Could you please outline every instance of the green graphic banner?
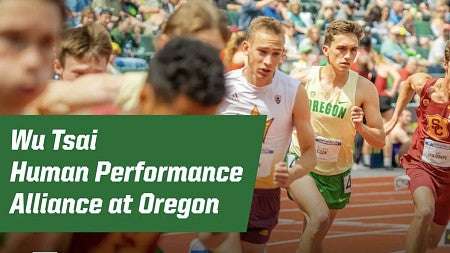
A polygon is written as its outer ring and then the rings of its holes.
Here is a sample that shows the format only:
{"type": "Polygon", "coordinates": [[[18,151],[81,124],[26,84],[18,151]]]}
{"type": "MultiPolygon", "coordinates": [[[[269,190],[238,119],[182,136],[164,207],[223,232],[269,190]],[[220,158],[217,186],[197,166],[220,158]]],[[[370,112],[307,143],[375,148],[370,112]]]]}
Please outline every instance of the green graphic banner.
{"type": "Polygon", "coordinates": [[[0,116],[0,187],[2,194],[0,200],[0,232],[144,232],[245,231],[249,213],[265,122],[265,116],[0,116]]]}

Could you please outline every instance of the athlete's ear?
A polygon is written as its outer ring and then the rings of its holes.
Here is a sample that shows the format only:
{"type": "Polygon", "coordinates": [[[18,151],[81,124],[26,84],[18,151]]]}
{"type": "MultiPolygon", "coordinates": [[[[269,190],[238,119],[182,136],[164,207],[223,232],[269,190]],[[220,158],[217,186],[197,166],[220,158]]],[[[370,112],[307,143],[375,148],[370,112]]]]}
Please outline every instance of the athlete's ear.
{"type": "Polygon", "coordinates": [[[448,66],[448,61],[444,59],[443,62],[443,66],[447,73],[448,69],[449,65],[448,66]]]}
{"type": "Polygon", "coordinates": [[[61,80],[63,80],[63,67],[61,63],[60,63],[58,59],[55,59],[54,62],[54,69],[55,73],[59,75],[61,80]]]}
{"type": "Polygon", "coordinates": [[[327,45],[323,45],[322,48],[323,54],[328,57],[328,53],[329,47],[327,45]]]}
{"type": "Polygon", "coordinates": [[[245,55],[248,56],[248,52],[250,45],[248,41],[246,40],[245,39],[242,43],[242,49],[245,55]]]}

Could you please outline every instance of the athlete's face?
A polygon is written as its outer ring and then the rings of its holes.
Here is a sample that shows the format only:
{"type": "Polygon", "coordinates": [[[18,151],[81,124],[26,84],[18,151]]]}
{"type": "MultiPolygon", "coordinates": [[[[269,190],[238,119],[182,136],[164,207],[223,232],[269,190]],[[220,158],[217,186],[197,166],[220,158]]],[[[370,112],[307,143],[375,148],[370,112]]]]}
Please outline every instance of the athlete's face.
{"type": "Polygon", "coordinates": [[[284,39],[283,35],[278,35],[265,31],[261,31],[250,37],[248,41],[243,41],[243,48],[244,52],[248,57],[248,67],[244,70],[244,74],[249,82],[257,86],[263,86],[271,83],[275,72],[282,60],[282,56],[284,51],[284,39]]]}
{"type": "Polygon", "coordinates": [[[73,57],[69,55],[65,57],[65,62],[64,66],[57,60],[55,60],[54,67],[56,73],[59,74],[62,80],[70,81],[74,80],[83,75],[93,73],[101,73],[106,72],[108,63],[107,57],[101,57],[97,60],[93,59],[90,60],[86,59],[73,57]]]}
{"type": "Polygon", "coordinates": [[[334,39],[329,46],[325,45],[322,47],[324,54],[328,59],[328,63],[338,70],[347,70],[353,62],[357,54],[358,48],[358,39],[356,35],[352,34],[340,34],[334,36],[334,39]]]}
{"type": "Polygon", "coordinates": [[[44,88],[50,79],[51,75],[53,55],[53,49],[55,44],[59,38],[62,22],[61,15],[55,5],[47,1],[1,0],[0,5],[2,12],[0,19],[0,114],[16,114],[20,113],[23,107],[38,96],[44,88]]]}

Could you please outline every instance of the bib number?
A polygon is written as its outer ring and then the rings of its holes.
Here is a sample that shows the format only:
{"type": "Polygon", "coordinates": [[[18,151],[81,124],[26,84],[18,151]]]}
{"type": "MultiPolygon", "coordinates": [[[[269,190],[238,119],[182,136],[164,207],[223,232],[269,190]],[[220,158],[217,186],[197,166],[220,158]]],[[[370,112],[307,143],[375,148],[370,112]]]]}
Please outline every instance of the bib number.
{"type": "Polygon", "coordinates": [[[274,153],[274,149],[265,147],[263,147],[261,151],[260,157],[257,174],[257,177],[266,177],[270,175],[272,164],[274,153]]]}
{"type": "Polygon", "coordinates": [[[339,151],[342,145],[341,141],[339,140],[328,139],[320,136],[316,136],[315,139],[315,144],[317,161],[323,163],[336,163],[338,160],[339,155],[339,151]]]}
{"type": "Polygon", "coordinates": [[[351,193],[351,176],[350,174],[346,176],[343,179],[344,189],[344,193],[351,193]]]}
{"type": "Polygon", "coordinates": [[[287,166],[289,169],[293,167],[296,162],[298,158],[295,154],[289,153],[286,156],[286,160],[287,166]]]}
{"type": "Polygon", "coordinates": [[[424,139],[424,147],[422,155],[422,161],[435,166],[444,167],[450,167],[450,145],[448,144],[438,142],[433,140],[428,139],[424,139]]]}

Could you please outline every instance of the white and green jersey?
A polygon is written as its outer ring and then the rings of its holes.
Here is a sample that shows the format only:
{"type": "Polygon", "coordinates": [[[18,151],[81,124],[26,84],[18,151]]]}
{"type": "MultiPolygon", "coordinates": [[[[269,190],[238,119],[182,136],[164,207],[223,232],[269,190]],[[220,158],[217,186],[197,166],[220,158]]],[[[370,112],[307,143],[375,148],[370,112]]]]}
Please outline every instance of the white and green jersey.
{"type": "Polygon", "coordinates": [[[317,165],[313,172],[322,175],[334,175],[343,173],[352,167],[353,161],[353,157],[352,150],[354,141],[355,131],[350,116],[351,109],[355,104],[355,97],[357,81],[360,75],[350,69],[348,79],[344,87],[330,90],[321,85],[320,80],[320,66],[311,67],[311,72],[309,73],[305,87],[308,95],[311,112],[311,123],[314,130],[316,141],[316,145],[317,165]]]}

